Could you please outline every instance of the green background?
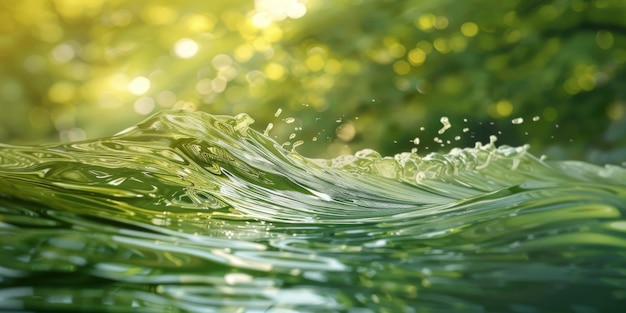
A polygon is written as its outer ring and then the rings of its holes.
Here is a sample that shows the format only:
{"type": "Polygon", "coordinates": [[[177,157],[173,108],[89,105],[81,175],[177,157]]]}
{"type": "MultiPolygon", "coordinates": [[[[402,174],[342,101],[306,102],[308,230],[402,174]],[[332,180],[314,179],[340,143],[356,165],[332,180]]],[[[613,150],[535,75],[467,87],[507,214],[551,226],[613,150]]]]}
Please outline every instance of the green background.
{"type": "Polygon", "coordinates": [[[337,0],[157,1],[5,0],[0,4],[0,143],[27,144],[90,139],[114,134],[158,111],[169,109],[183,109],[230,115],[246,112],[256,120],[254,127],[262,132],[270,122],[275,127],[268,133],[288,148],[301,139],[305,143],[297,149],[306,156],[330,157],[371,147],[387,155],[417,148],[418,154],[474,145],[476,141],[487,142],[490,134],[498,136],[498,144],[518,145],[529,144],[536,155],[621,164],[626,160],[626,2],[622,0],[486,1],[406,0],[399,1],[337,0]],[[441,117],[448,117],[452,128],[442,131],[441,117]]]}

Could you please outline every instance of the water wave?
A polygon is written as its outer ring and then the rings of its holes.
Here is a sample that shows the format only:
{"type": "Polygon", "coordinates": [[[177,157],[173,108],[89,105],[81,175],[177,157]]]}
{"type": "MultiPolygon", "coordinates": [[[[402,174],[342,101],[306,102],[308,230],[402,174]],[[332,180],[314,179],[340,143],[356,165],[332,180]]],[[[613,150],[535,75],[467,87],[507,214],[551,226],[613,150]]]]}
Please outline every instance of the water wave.
{"type": "Polygon", "coordinates": [[[626,218],[626,169],[616,166],[598,166],[575,161],[542,161],[527,152],[527,147],[495,147],[494,143],[422,156],[406,152],[387,158],[370,149],[330,160],[308,159],[249,127],[253,120],[244,114],[233,117],[179,111],[160,113],[110,138],[58,145],[32,146],[0,145],[0,304],[1,309],[40,311],[49,310],[191,312],[279,312],[294,311],[407,312],[456,311],[469,312],[608,311],[626,305],[626,218]]]}

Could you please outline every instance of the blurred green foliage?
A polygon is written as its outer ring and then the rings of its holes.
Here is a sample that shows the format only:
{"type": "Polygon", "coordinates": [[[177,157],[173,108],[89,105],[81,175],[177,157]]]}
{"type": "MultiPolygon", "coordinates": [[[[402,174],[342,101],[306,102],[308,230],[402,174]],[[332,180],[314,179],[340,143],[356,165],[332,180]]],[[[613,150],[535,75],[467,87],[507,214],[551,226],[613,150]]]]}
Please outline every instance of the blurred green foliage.
{"type": "Polygon", "coordinates": [[[247,113],[257,120],[255,128],[262,130],[271,122],[274,127],[269,133],[281,142],[305,141],[297,150],[308,156],[332,156],[372,147],[387,155],[416,148],[419,153],[473,145],[475,141],[487,141],[488,135],[498,135],[498,144],[531,144],[534,153],[618,164],[626,160],[626,2],[622,0],[527,0],[493,1],[409,0],[306,0],[160,1],[0,0],[0,142],[25,143],[76,140],[111,135],[157,111],[167,109],[200,110],[215,114],[247,113]],[[453,127],[444,130],[440,117],[447,117],[453,127]]]}

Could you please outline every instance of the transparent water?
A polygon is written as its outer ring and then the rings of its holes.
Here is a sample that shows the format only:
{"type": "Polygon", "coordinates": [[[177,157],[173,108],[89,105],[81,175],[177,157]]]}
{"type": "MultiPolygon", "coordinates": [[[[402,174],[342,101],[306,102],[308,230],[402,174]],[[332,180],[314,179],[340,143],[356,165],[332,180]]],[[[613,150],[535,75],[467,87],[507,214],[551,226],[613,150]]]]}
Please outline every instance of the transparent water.
{"type": "Polygon", "coordinates": [[[525,147],[496,147],[491,144],[420,157],[409,152],[386,158],[371,150],[331,160],[312,160],[284,149],[270,138],[247,127],[253,120],[245,115],[230,117],[188,112],[170,112],[157,115],[111,138],[51,146],[0,146],[0,311],[209,312],[622,312],[626,305],[626,168],[565,161],[544,162],[527,153],[525,147]]]}

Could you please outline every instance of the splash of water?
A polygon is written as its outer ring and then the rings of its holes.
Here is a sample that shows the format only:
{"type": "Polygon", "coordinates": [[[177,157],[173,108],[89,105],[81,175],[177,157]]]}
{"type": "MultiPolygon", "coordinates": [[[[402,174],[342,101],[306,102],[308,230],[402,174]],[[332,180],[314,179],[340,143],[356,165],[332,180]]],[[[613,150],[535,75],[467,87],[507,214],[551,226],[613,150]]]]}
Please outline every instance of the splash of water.
{"type": "Polygon", "coordinates": [[[11,310],[88,310],[127,311],[133,308],[157,311],[322,311],[397,312],[458,311],[462,312],[605,311],[624,305],[626,283],[626,218],[626,169],[615,166],[602,167],[573,161],[545,162],[527,153],[527,147],[495,147],[494,143],[421,156],[408,152],[385,158],[372,149],[328,160],[306,158],[249,127],[253,120],[244,114],[233,117],[184,112],[160,113],[114,136],[98,140],[46,146],[0,146],[0,308],[11,310]]]}

